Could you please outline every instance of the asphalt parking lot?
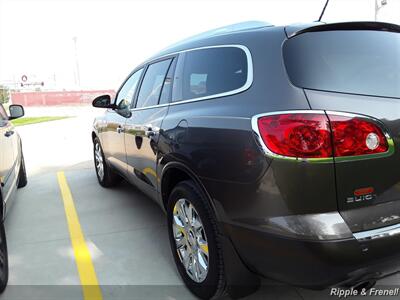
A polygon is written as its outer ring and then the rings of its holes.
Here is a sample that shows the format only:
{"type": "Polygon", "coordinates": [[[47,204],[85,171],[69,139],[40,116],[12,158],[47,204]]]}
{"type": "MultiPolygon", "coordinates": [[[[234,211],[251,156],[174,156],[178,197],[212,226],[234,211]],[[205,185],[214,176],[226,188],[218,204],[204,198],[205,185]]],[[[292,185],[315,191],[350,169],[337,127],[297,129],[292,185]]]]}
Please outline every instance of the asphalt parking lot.
{"type": "MultiPolygon", "coordinates": [[[[102,112],[88,107],[58,108],[57,115],[75,115],[75,117],[58,121],[25,126],[17,128],[22,138],[29,179],[28,186],[19,190],[13,206],[5,221],[9,249],[10,271],[9,286],[0,299],[14,300],[19,299],[92,299],[193,299],[192,295],[183,286],[175,267],[168,242],[165,216],[158,206],[133,187],[124,183],[113,189],[104,189],[98,185],[92,162],[92,147],[90,136],[93,117],[102,112]],[[91,284],[89,288],[84,286],[85,282],[91,284]]],[[[263,285],[258,292],[247,299],[332,299],[327,291],[309,291],[270,281],[264,280],[263,285]]],[[[379,285],[400,285],[400,275],[395,275],[381,281],[379,285]]],[[[27,115],[48,115],[56,112],[42,109],[27,109],[27,115]]]]}

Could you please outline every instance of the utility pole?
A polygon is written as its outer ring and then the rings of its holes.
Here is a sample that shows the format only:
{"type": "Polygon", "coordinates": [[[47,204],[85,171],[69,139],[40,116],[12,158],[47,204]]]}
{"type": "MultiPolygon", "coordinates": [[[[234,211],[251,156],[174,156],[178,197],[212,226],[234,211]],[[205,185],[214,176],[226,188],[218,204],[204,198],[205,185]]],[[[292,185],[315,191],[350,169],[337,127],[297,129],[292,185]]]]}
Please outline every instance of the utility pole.
{"type": "Polygon", "coordinates": [[[375,0],[375,21],[378,21],[378,15],[380,10],[383,6],[387,5],[387,0],[375,0]]]}
{"type": "Polygon", "coordinates": [[[75,35],[73,38],[74,46],[76,70],[75,82],[78,87],[80,88],[81,83],[80,82],[80,73],[78,57],[77,44],[77,39],[78,39],[75,35]]]}
{"type": "Polygon", "coordinates": [[[57,87],[56,74],[54,71],[53,75],[53,79],[54,89],[57,89],[57,87]]]}

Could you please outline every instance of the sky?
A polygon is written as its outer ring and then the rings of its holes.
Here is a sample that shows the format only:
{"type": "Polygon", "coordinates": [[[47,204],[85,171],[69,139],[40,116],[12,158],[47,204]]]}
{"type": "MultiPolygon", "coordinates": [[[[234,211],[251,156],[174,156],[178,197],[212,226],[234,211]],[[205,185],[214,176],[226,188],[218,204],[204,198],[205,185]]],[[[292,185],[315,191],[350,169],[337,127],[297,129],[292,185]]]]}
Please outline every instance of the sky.
{"type": "MultiPolygon", "coordinates": [[[[26,75],[29,82],[44,81],[46,89],[116,89],[135,66],[167,46],[185,38],[211,29],[235,23],[253,20],[263,21],[278,25],[312,21],[317,20],[326,0],[130,0],[0,0],[0,83],[20,83],[22,75],[26,75]],[[76,83],[76,64],[75,53],[77,53],[80,75],[80,87],[76,83]],[[74,48],[73,37],[77,38],[77,52],[74,48]]],[[[330,0],[323,21],[330,22],[362,20],[375,20],[375,0],[330,0]]],[[[380,10],[378,20],[400,24],[400,0],[387,0],[388,4],[380,10]]]]}

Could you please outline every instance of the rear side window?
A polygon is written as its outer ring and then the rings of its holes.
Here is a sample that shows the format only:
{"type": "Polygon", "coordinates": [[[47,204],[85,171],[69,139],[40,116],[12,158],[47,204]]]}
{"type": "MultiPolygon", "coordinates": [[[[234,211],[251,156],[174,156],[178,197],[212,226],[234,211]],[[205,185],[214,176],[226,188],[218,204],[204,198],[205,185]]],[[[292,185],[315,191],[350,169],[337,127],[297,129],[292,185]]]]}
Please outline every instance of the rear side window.
{"type": "Polygon", "coordinates": [[[174,101],[192,99],[216,95],[237,90],[241,88],[247,83],[248,75],[248,65],[246,52],[240,48],[234,47],[217,47],[215,48],[199,49],[185,52],[183,56],[183,65],[182,74],[180,99],[174,99],[174,101]]]}
{"type": "Polygon", "coordinates": [[[171,63],[172,59],[166,60],[151,64],[148,68],[145,75],[139,92],[137,101],[136,108],[148,107],[150,106],[157,105],[159,100],[160,95],[169,67],[171,63]]]}
{"type": "Polygon", "coordinates": [[[284,44],[283,51],[286,68],[290,79],[294,85],[304,88],[328,91],[368,95],[400,98],[400,33],[377,31],[354,31],[333,31],[306,33],[290,39],[284,44]]]}

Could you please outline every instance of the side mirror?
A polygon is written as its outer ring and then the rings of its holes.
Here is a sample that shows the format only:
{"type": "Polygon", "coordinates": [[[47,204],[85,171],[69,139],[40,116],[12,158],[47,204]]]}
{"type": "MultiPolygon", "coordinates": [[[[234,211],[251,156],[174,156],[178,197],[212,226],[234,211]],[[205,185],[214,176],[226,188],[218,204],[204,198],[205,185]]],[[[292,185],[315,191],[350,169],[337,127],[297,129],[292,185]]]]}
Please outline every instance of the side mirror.
{"type": "Polygon", "coordinates": [[[9,115],[9,120],[12,120],[23,117],[24,115],[24,110],[23,106],[19,105],[10,105],[9,107],[10,117],[9,115]]]}
{"type": "Polygon", "coordinates": [[[110,95],[102,95],[95,98],[92,103],[93,107],[100,108],[108,108],[115,109],[115,105],[111,103],[111,99],[110,95]]]}

